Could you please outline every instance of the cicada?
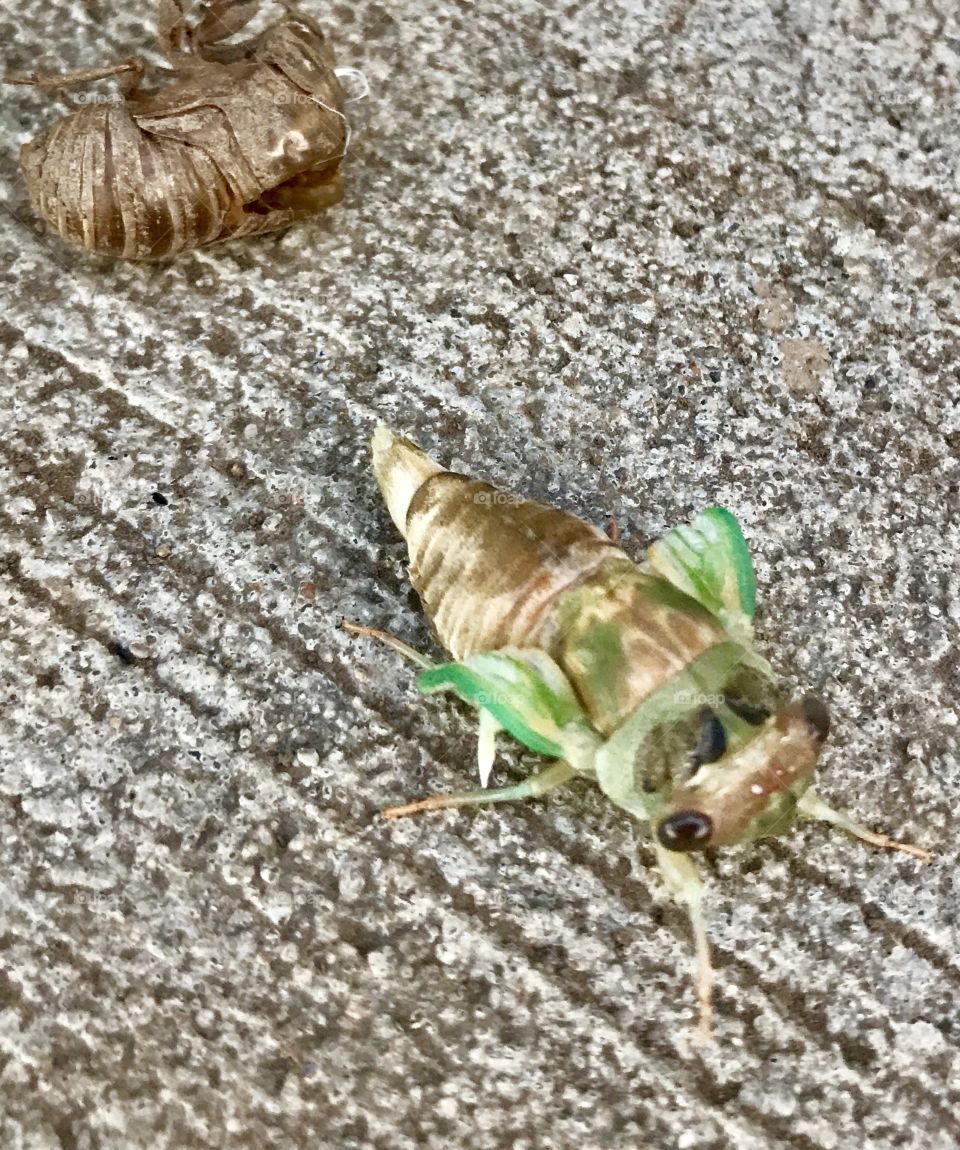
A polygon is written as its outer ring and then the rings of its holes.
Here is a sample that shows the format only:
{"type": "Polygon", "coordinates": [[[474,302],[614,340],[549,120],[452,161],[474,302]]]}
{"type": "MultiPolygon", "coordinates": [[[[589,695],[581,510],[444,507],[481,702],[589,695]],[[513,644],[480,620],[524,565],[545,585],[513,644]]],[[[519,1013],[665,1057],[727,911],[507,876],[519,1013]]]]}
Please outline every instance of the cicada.
{"type": "Polygon", "coordinates": [[[442,468],[411,442],[380,426],[372,441],[374,471],[391,517],[407,542],[412,580],[440,642],[455,660],[438,664],[389,634],[347,622],[347,629],[384,640],[421,667],[417,685],[426,695],[447,690],[478,710],[481,784],[485,789],[501,730],[553,762],[517,785],[434,796],[383,812],[388,819],[429,810],[524,799],[543,795],[580,775],[592,778],[609,800],[650,825],[656,861],[667,889],[689,912],[695,942],[700,1035],[711,1031],[713,980],[700,875],[693,859],[697,852],[782,834],[800,819],[824,820],[873,845],[901,850],[927,862],[927,852],[870,830],[829,806],[810,787],[829,726],[828,709],[814,694],[792,701],[783,694],[769,664],[754,648],[752,625],[756,596],[753,566],[740,526],[729,510],[711,506],[652,545],[638,565],[610,535],[560,510],[500,492],[491,485],[442,468]]]}
{"type": "Polygon", "coordinates": [[[261,5],[260,0],[223,0],[198,8],[198,19],[187,21],[188,0],[161,0],[157,40],[170,68],[149,68],[139,58],[61,75],[14,73],[4,80],[55,91],[111,76],[120,77],[121,99],[85,103],[22,147],[21,162],[30,198],[37,213],[67,241],[115,258],[156,260],[223,240],[273,231],[337,202],[343,195],[339,167],[348,138],[343,91],[335,71],[332,51],[316,23],[292,10],[257,35],[237,43],[223,43],[246,27],[261,5]]]}

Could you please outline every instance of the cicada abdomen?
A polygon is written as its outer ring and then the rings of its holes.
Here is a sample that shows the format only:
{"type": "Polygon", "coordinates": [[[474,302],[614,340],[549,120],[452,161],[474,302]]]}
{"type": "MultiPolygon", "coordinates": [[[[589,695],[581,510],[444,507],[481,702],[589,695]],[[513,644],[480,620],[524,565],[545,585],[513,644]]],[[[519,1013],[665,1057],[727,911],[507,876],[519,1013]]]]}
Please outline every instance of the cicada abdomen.
{"type": "Polygon", "coordinates": [[[495,736],[504,730],[554,763],[516,786],[436,796],[384,812],[389,818],[424,810],[520,799],[542,794],[580,774],[592,777],[611,801],[651,823],[658,866],[669,890],[689,908],[697,946],[702,1032],[709,1032],[712,982],[699,876],[690,856],[696,851],[783,833],[800,817],[826,820],[871,843],[901,849],[927,860],[926,852],[873,833],[827,805],[809,789],[830,722],[823,704],[811,695],[793,703],[782,696],[769,665],[754,651],[751,622],[756,599],[753,569],[741,530],[730,512],[711,507],[653,545],[640,566],[601,531],[566,513],[500,492],[489,485],[443,469],[409,441],[379,427],[373,441],[374,470],[392,518],[408,543],[411,578],[441,643],[457,661],[437,664],[392,637],[351,623],[348,629],[382,638],[423,667],[417,683],[426,694],[447,689],[477,708],[480,722],[479,763],[484,787],[493,760],[495,736]]]}
{"type": "Polygon", "coordinates": [[[348,140],[343,96],[329,45],[315,24],[292,12],[242,44],[221,43],[246,25],[259,5],[223,0],[204,9],[201,20],[190,25],[182,13],[161,27],[158,38],[174,77],[159,77],[137,60],[64,76],[13,75],[6,80],[54,89],[116,74],[123,78],[122,101],[82,106],[23,146],[21,162],[34,209],[66,240],[101,254],[130,259],[166,259],[186,250],[237,237],[276,230],[338,201],[343,196],[339,167],[348,140]]]}
{"type": "Polygon", "coordinates": [[[374,471],[387,497],[392,518],[406,539],[410,558],[410,577],[443,646],[460,660],[480,651],[507,646],[536,646],[545,612],[564,590],[604,564],[625,556],[606,535],[585,523],[546,506],[502,494],[488,484],[443,469],[426,458],[408,441],[379,432],[374,444],[374,471]],[[493,553],[500,559],[495,567],[489,562],[493,553]]]}
{"type": "Polygon", "coordinates": [[[553,508],[497,491],[489,484],[438,468],[432,461],[419,465],[426,473],[421,480],[415,466],[422,453],[407,441],[382,432],[374,443],[374,469],[396,524],[406,538],[410,557],[410,577],[442,644],[457,660],[502,647],[539,648],[550,654],[564,670],[598,730],[609,734],[655,689],[724,636],[718,621],[695,603],[663,595],[660,581],[640,570],[606,534],[577,518],[553,508]]]}

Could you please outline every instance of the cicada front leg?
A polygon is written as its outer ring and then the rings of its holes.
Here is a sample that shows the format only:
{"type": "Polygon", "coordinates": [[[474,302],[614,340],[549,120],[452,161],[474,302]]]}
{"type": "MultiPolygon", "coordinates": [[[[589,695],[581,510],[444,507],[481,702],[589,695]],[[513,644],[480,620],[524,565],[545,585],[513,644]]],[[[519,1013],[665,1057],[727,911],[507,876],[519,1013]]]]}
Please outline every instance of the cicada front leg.
{"type": "Polygon", "coordinates": [[[698,1040],[705,1043],[712,1040],[713,998],[714,975],[703,907],[703,882],[695,865],[688,856],[665,849],[659,843],[655,843],[658,868],[668,891],[675,900],[686,907],[694,936],[696,969],[695,982],[699,1006],[698,1040]]]}

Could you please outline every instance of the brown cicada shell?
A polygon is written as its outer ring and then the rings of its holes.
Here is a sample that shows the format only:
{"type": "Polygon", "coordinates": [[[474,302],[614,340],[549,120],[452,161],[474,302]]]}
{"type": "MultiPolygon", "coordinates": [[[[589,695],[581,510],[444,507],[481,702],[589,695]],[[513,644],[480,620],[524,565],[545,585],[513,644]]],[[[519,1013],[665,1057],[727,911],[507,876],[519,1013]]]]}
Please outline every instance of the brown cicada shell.
{"type": "Polygon", "coordinates": [[[222,0],[199,8],[199,20],[187,22],[187,0],[161,0],[157,42],[170,68],[152,68],[137,59],[64,75],[12,74],[5,80],[55,90],[110,76],[121,77],[121,99],[79,107],[23,146],[20,160],[35,211],[67,241],[107,256],[144,260],[167,259],[188,250],[229,239],[273,231],[337,202],[343,196],[339,167],[348,138],[343,91],[334,70],[334,57],[319,27],[292,9],[257,35],[238,43],[224,43],[246,26],[260,8],[260,0],[222,0]]]}

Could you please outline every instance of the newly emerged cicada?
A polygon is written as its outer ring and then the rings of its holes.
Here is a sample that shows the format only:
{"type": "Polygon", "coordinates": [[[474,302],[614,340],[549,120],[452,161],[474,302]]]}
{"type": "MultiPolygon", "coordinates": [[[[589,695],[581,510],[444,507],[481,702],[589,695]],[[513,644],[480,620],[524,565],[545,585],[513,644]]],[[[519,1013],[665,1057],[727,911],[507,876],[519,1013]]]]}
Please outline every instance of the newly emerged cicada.
{"type": "Polygon", "coordinates": [[[339,168],[348,137],[343,91],[334,68],[334,55],[314,21],[292,10],[257,35],[238,43],[224,43],[247,26],[261,5],[261,0],[221,0],[199,7],[197,19],[187,20],[188,0],[160,0],[157,41],[170,68],[149,67],[137,59],[60,75],[16,73],[5,76],[7,83],[30,84],[50,92],[118,75],[122,99],[85,103],[22,147],[21,162],[32,204],[39,215],[67,241],[97,253],[127,259],[166,259],[184,251],[233,238],[274,231],[336,202],[343,196],[339,168]]]}
{"type": "Polygon", "coordinates": [[[793,702],[783,697],[769,664],[755,651],[751,636],[756,591],[752,564],[738,521],[724,508],[710,507],[654,544],[639,566],[609,536],[567,513],[498,492],[488,484],[445,470],[409,441],[379,427],[373,439],[373,467],[391,517],[409,545],[411,579],[443,645],[457,661],[437,664],[386,633],[347,623],[347,629],[383,639],[423,668],[417,682],[423,692],[451,691],[479,710],[479,771],[485,788],[499,730],[555,762],[518,785],[436,796],[383,812],[390,818],[430,810],[539,796],[578,775],[590,776],[612,802],[651,824],[658,866],[669,892],[688,908],[696,942],[701,1034],[710,1034],[713,980],[695,851],[782,834],[800,818],[825,820],[874,845],[897,848],[926,861],[927,852],[872,832],[826,804],[809,788],[830,723],[824,703],[812,695],[793,702]]]}

